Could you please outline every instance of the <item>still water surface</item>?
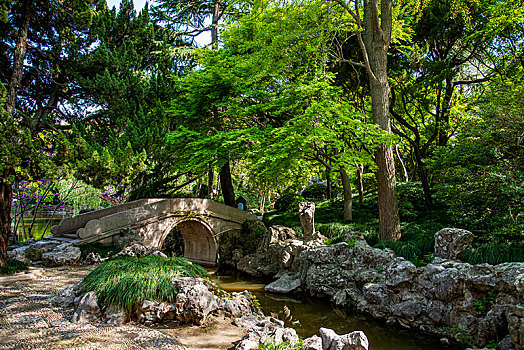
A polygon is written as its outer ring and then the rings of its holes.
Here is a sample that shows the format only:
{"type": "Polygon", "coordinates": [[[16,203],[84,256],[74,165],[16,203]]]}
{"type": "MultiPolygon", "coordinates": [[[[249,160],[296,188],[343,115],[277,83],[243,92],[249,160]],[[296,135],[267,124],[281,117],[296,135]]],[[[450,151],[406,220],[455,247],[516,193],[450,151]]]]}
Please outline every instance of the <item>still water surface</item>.
{"type": "Polygon", "coordinates": [[[264,282],[250,280],[238,275],[218,275],[211,270],[213,280],[219,284],[222,288],[229,292],[249,290],[257,297],[263,310],[264,314],[273,316],[284,321],[287,327],[293,327],[301,338],[306,338],[318,333],[320,327],[333,329],[337,334],[344,334],[358,330],[364,331],[368,338],[370,345],[370,350],[438,350],[442,349],[451,350],[452,348],[443,346],[437,339],[400,328],[386,325],[386,324],[355,313],[346,309],[338,308],[326,300],[313,298],[303,295],[296,295],[290,296],[264,292],[264,282]]]}
{"type": "MultiPolygon", "coordinates": [[[[47,236],[51,234],[50,230],[53,225],[56,225],[60,222],[62,218],[54,217],[55,218],[41,217],[36,217],[31,231],[34,238],[38,240],[45,236],[47,236]]],[[[26,235],[28,235],[32,220],[32,216],[25,216],[23,222],[24,220],[25,231],[26,235]]],[[[19,224],[17,230],[17,241],[25,241],[24,230],[21,224],[19,224]]]]}

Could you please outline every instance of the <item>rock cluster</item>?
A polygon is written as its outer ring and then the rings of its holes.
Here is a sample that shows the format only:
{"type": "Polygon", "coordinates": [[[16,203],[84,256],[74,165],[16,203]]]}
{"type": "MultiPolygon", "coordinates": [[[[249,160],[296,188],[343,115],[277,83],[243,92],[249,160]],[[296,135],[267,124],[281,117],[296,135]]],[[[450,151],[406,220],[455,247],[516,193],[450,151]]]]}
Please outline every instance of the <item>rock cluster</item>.
{"type": "Polygon", "coordinates": [[[253,322],[243,324],[244,328],[246,326],[250,327],[247,333],[235,346],[235,350],[249,350],[258,348],[262,344],[268,344],[272,343],[277,345],[283,342],[287,342],[291,344],[296,344],[299,339],[295,330],[291,328],[284,328],[284,322],[271,317],[267,317],[262,319],[257,319],[253,322]]]}
{"type": "Polygon", "coordinates": [[[250,275],[261,277],[275,276],[278,272],[284,269],[297,269],[298,263],[295,258],[299,256],[301,252],[315,246],[322,245],[322,239],[313,240],[306,243],[297,239],[296,234],[293,229],[277,225],[269,228],[255,254],[248,255],[240,258],[236,266],[237,269],[250,275]]]}
{"type": "Polygon", "coordinates": [[[62,244],[50,251],[42,254],[42,260],[44,265],[50,267],[60,266],[67,265],[72,265],[78,262],[81,256],[81,252],[79,248],[66,244],[62,244]]]}
{"type": "MultiPolygon", "coordinates": [[[[263,319],[258,319],[253,322],[242,323],[243,327],[249,328],[247,334],[235,345],[235,350],[249,350],[258,348],[262,344],[273,344],[277,345],[286,342],[293,345],[297,343],[299,339],[294,329],[290,328],[284,328],[284,323],[277,319],[267,317],[263,319]]],[[[363,331],[357,331],[342,335],[336,334],[333,330],[325,328],[320,328],[319,332],[321,337],[315,335],[302,341],[302,348],[306,350],[368,350],[369,343],[367,338],[363,331]]]]}
{"type": "Polygon", "coordinates": [[[38,242],[30,241],[25,245],[12,250],[8,252],[8,257],[14,259],[24,262],[29,264],[33,262],[42,261],[43,265],[51,267],[55,266],[70,265],[76,264],[80,260],[81,252],[79,248],[51,240],[49,241],[36,241],[38,242]]]}
{"type": "MultiPolygon", "coordinates": [[[[504,338],[509,334],[515,350],[524,350],[524,263],[506,263],[494,266],[487,264],[473,265],[454,260],[435,257],[431,263],[424,267],[416,267],[413,263],[395,255],[391,250],[372,248],[357,234],[350,237],[351,245],[341,243],[330,246],[309,246],[292,241],[273,243],[279,248],[267,251],[275,253],[271,258],[273,265],[276,260],[280,268],[275,275],[279,279],[265,287],[268,291],[285,293],[297,290],[305,291],[316,296],[327,296],[337,304],[351,307],[393,324],[453,339],[459,342],[481,347],[494,340],[504,338]],[[287,265],[283,263],[284,257],[293,263],[287,265]],[[293,252],[288,259],[284,253],[293,252]]],[[[469,233],[462,230],[446,229],[438,232],[436,237],[439,242],[436,246],[438,254],[453,257],[458,257],[471,242],[469,233]]],[[[262,271],[277,270],[263,266],[248,269],[239,263],[239,270],[257,275],[262,271]]]]}
{"type": "Polygon", "coordinates": [[[147,247],[139,243],[132,243],[124,248],[118,253],[113,256],[117,257],[121,256],[140,257],[138,258],[151,255],[157,255],[165,257],[167,257],[165,254],[160,251],[156,249],[147,247]]]}
{"type": "Polygon", "coordinates": [[[132,319],[146,325],[150,325],[170,320],[185,323],[202,324],[212,312],[221,312],[232,318],[247,317],[252,317],[259,319],[262,315],[256,306],[248,292],[226,294],[220,297],[213,294],[219,288],[211,282],[200,278],[184,277],[171,280],[172,286],[178,291],[174,304],[145,300],[142,304],[132,315],[128,315],[120,308],[110,305],[101,305],[93,292],[82,294],[82,286],[81,282],[66,288],[57,295],[53,302],[56,306],[69,307],[74,305],[75,311],[72,321],[74,323],[84,323],[97,321],[115,325],[120,325],[132,319]]]}

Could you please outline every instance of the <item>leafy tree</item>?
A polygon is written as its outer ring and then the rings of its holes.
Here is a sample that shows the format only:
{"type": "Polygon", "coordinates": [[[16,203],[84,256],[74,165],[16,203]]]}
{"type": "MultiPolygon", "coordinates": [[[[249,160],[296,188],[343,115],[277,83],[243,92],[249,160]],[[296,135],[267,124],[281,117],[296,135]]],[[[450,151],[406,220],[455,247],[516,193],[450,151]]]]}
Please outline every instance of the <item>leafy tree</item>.
{"type": "Polygon", "coordinates": [[[0,23],[2,42],[2,53],[0,57],[0,77],[3,85],[7,86],[7,94],[1,93],[4,102],[1,110],[2,144],[2,162],[0,172],[0,267],[7,263],[6,246],[11,230],[11,219],[12,185],[17,174],[31,170],[45,168],[48,162],[47,155],[57,155],[55,146],[63,141],[63,137],[43,130],[53,130],[55,112],[67,90],[68,77],[65,73],[75,53],[86,48],[87,41],[83,35],[92,20],[91,1],[77,1],[66,3],[54,1],[25,1],[3,2],[10,15],[0,23]],[[24,66],[24,62],[28,62],[29,66],[24,66]]]}
{"type": "MultiPolygon", "coordinates": [[[[361,52],[363,63],[353,62],[353,64],[363,67],[366,71],[368,76],[371,97],[373,121],[385,131],[391,134],[391,126],[389,112],[389,97],[390,89],[388,79],[387,56],[391,41],[393,29],[393,0],[384,0],[379,3],[375,0],[352,1],[348,3],[342,0],[335,1],[347,12],[355,28],[356,35],[361,52]]],[[[375,151],[375,161],[377,165],[376,177],[378,187],[380,240],[397,241],[401,236],[396,189],[396,177],[392,146],[385,143],[375,151]]]]}

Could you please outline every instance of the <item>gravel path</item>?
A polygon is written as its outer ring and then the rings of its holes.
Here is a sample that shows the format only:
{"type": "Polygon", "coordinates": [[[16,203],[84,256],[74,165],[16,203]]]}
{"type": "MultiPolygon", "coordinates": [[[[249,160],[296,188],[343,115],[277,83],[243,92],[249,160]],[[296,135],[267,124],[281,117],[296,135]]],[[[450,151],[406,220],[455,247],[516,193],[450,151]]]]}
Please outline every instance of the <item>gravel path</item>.
{"type": "Polygon", "coordinates": [[[56,294],[64,288],[82,279],[93,267],[47,268],[41,276],[29,281],[13,282],[9,284],[0,284],[0,349],[129,349],[186,349],[174,336],[160,330],[129,324],[117,327],[109,326],[105,324],[94,324],[78,325],[70,322],[73,310],[53,306],[52,301],[56,294]]]}

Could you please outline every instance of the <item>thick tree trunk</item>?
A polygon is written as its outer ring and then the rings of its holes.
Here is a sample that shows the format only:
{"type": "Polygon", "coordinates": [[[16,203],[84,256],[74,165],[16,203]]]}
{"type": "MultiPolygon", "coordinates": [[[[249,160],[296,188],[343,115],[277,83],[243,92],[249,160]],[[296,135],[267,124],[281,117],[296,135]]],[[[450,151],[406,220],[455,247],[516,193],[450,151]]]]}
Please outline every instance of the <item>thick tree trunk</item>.
{"type": "Polygon", "coordinates": [[[231,174],[230,169],[230,164],[228,160],[223,166],[220,171],[219,175],[221,186],[222,193],[225,204],[237,208],[234,190],[232,182],[231,174]]]}
{"type": "Polygon", "coordinates": [[[352,199],[351,184],[350,179],[346,171],[342,166],[339,170],[341,177],[343,189],[344,207],[344,220],[347,221],[351,221],[352,219],[352,199]]]}
{"type": "Polygon", "coordinates": [[[12,184],[8,183],[8,175],[12,174],[12,169],[5,169],[2,178],[0,178],[0,267],[4,267],[7,266],[7,246],[11,232],[11,206],[13,197],[12,188],[12,184]]]}
{"type": "Polygon", "coordinates": [[[359,203],[363,203],[364,197],[363,177],[364,166],[363,165],[359,165],[359,166],[356,173],[357,175],[357,182],[359,199],[359,203]]]}
{"type": "Polygon", "coordinates": [[[12,76],[8,86],[8,92],[6,104],[6,109],[9,114],[13,115],[16,105],[16,98],[23,74],[23,63],[24,61],[27,43],[28,30],[30,19],[31,4],[32,2],[28,0],[24,0],[22,7],[22,22],[18,31],[16,47],[14,52],[12,76]]]}
{"type": "MultiPolygon", "coordinates": [[[[368,72],[370,85],[373,121],[387,132],[391,133],[389,109],[389,95],[390,91],[387,76],[387,54],[391,37],[392,17],[392,0],[383,0],[381,4],[381,14],[380,18],[376,1],[365,2],[364,13],[364,44],[369,62],[369,68],[368,72]]],[[[375,152],[375,159],[377,166],[376,174],[378,190],[379,222],[379,238],[383,241],[398,241],[401,237],[396,188],[395,166],[392,146],[383,143],[375,152]]]]}

